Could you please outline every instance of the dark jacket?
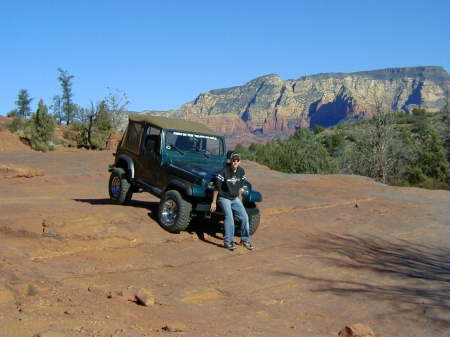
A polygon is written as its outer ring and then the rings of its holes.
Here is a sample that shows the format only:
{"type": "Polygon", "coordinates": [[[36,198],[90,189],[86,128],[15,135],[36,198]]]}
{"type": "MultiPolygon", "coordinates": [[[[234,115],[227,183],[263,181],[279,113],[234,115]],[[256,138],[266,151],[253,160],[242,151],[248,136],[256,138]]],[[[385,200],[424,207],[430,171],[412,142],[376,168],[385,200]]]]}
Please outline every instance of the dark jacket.
{"type": "Polygon", "coordinates": [[[218,173],[216,181],[216,188],[218,192],[219,197],[223,197],[231,200],[236,198],[239,193],[239,189],[243,186],[245,179],[246,181],[245,173],[244,169],[240,167],[237,168],[236,172],[233,172],[231,165],[228,164],[218,173]]]}

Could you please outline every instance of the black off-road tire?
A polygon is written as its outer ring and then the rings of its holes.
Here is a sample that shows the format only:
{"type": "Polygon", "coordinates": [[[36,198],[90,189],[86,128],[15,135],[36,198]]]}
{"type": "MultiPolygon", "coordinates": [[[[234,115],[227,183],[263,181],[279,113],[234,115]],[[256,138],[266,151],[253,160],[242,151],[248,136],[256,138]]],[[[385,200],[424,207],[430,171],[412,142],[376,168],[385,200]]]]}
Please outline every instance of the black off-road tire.
{"type": "Polygon", "coordinates": [[[260,224],[260,212],[258,208],[256,207],[252,207],[254,208],[246,208],[247,213],[249,218],[249,229],[250,235],[253,235],[256,231],[258,228],[260,224]]]}
{"type": "MultiPolygon", "coordinates": [[[[256,206],[254,207],[245,208],[248,216],[249,222],[249,233],[251,237],[254,233],[255,233],[259,226],[260,222],[260,212],[259,210],[256,206]]],[[[241,224],[240,220],[236,217],[234,218],[235,224],[235,233],[240,236],[241,230],[241,224]]]]}
{"type": "Polygon", "coordinates": [[[185,230],[189,225],[191,218],[191,213],[192,207],[191,203],[183,199],[182,195],[176,190],[170,190],[165,192],[161,199],[159,206],[158,213],[158,219],[161,226],[165,229],[170,232],[176,233],[185,230]]]}
{"type": "Polygon", "coordinates": [[[111,202],[118,205],[125,204],[131,200],[132,194],[131,185],[127,178],[125,170],[121,168],[116,168],[112,170],[111,175],[109,181],[109,193],[111,202]]]}

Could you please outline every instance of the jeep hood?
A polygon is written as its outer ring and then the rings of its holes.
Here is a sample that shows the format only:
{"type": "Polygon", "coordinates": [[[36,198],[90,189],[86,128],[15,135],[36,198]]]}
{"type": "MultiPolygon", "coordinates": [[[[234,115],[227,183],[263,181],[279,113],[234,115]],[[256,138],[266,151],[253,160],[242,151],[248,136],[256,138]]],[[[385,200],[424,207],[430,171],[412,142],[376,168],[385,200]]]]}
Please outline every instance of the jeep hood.
{"type": "Polygon", "coordinates": [[[174,161],[169,165],[174,169],[182,171],[187,172],[201,179],[205,179],[209,180],[215,178],[220,169],[224,166],[220,165],[215,165],[210,163],[206,164],[201,163],[189,162],[174,161]]]}

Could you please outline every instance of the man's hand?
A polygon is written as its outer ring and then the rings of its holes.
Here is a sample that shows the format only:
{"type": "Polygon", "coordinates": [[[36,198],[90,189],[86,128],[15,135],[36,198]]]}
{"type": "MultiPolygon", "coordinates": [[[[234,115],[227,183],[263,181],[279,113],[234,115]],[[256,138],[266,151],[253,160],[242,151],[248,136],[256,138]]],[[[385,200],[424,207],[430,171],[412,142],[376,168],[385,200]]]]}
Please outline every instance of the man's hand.
{"type": "Polygon", "coordinates": [[[211,213],[215,212],[217,207],[216,203],[217,201],[218,192],[219,191],[215,190],[213,192],[212,204],[211,202],[210,211],[211,213]]]}

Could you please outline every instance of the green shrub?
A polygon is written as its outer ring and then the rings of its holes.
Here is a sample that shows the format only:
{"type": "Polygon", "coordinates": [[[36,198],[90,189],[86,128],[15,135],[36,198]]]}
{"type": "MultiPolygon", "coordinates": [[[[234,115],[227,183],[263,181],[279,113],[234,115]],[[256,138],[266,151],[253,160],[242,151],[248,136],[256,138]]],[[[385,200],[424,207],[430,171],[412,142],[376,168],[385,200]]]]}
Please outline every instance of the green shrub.
{"type": "Polygon", "coordinates": [[[18,113],[17,114],[17,109],[14,109],[12,110],[7,113],[7,117],[14,118],[12,117],[17,117],[18,113]]]}
{"type": "Polygon", "coordinates": [[[28,124],[26,129],[26,133],[30,140],[32,148],[38,151],[43,151],[45,152],[53,149],[53,139],[55,127],[55,123],[51,115],[48,114],[47,108],[42,99],[39,102],[37,111],[33,114],[31,119],[28,124]]]}
{"type": "Polygon", "coordinates": [[[235,146],[235,147],[233,151],[241,154],[247,151],[247,150],[244,146],[239,143],[235,146]]]}
{"type": "Polygon", "coordinates": [[[321,139],[321,144],[325,147],[329,154],[333,157],[337,157],[341,155],[344,149],[345,145],[345,139],[343,135],[339,133],[334,133],[326,135],[321,139]]]}
{"type": "Polygon", "coordinates": [[[78,147],[82,147],[90,149],[95,149],[102,150],[108,148],[111,137],[115,130],[113,126],[112,118],[105,101],[101,101],[95,105],[93,103],[89,109],[79,108],[80,120],[73,120],[70,126],[72,130],[77,133],[76,140],[78,147]]]}
{"type": "Polygon", "coordinates": [[[409,184],[413,185],[417,185],[425,181],[427,178],[420,167],[412,166],[410,167],[408,167],[408,168],[405,175],[407,180],[409,184]]]}
{"type": "Polygon", "coordinates": [[[249,152],[253,154],[257,161],[273,169],[288,173],[332,173],[336,172],[336,168],[331,157],[325,148],[316,138],[312,132],[307,129],[300,129],[293,135],[284,141],[277,141],[269,143],[264,146],[253,144],[248,148],[249,152]]]}
{"type": "Polygon", "coordinates": [[[343,124],[323,130],[317,130],[317,135],[307,129],[300,129],[285,141],[275,141],[265,145],[251,144],[249,148],[240,150],[243,158],[259,162],[273,169],[290,173],[335,173],[356,174],[371,177],[388,184],[407,186],[413,186],[436,189],[447,189],[449,178],[448,145],[445,140],[448,134],[447,121],[447,116],[444,112],[434,113],[429,113],[422,109],[417,109],[411,115],[401,112],[390,115],[381,113],[372,120],[360,121],[349,124],[343,124]]]}
{"type": "Polygon", "coordinates": [[[23,131],[25,127],[26,123],[22,118],[18,117],[14,117],[12,121],[10,122],[8,126],[8,130],[13,133],[15,133],[23,131]]]}
{"type": "Polygon", "coordinates": [[[49,145],[45,143],[38,140],[32,140],[31,142],[31,146],[33,150],[42,152],[46,152],[50,150],[49,145]]]}
{"type": "Polygon", "coordinates": [[[316,134],[316,135],[324,131],[326,128],[322,126],[318,125],[317,124],[314,128],[314,134],[316,134]]]}
{"type": "Polygon", "coordinates": [[[441,183],[447,183],[449,179],[449,165],[447,155],[447,150],[445,140],[441,138],[436,130],[426,119],[416,124],[413,130],[415,133],[415,137],[417,149],[417,156],[412,164],[420,168],[423,173],[428,177],[433,179],[441,183]]]}

